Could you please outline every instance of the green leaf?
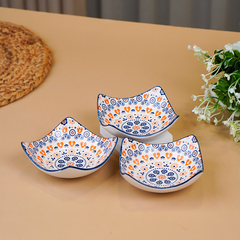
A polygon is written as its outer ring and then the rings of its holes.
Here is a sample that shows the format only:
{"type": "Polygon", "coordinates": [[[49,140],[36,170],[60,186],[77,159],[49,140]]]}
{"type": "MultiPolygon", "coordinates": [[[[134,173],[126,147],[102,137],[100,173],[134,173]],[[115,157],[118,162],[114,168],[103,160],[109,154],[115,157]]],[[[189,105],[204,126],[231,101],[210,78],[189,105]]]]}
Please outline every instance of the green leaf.
{"type": "Polygon", "coordinates": [[[240,59],[240,52],[237,50],[233,50],[235,56],[240,59]]]}
{"type": "Polygon", "coordinates": [[[215,49],[214,54],[217,54],[223,51],[221,50],[216,50],[215,49]]]}
{"type": "Polygon", "coordinates": [[[217,64],[221,63],[223,61],[219,56],[218,54],[216,57],[215,55],[215,58],[214,63],[217,64]]]}
{"type": "Polygon", "coordinates": [[[224,104],[228,106],[229,106],[228,103],[227,98],[224,96],[218,96],[218,99],[224,104]]]}
{"type": "Polygon", "coordinates": [[[234,71],[232,75],[231,75],[234,81],[236,81],[236,80],[240,79],[240,71],[234,71]]]}
{"type": "Polygon", "coordinates": [[[240,71],[240,60],[238,60],[237,62],[236,60],[236,64],[235,62],[234,68],[239,71],[240,71]]]}
{"type": "Polygon", "coordinates": [[[221,86],[216,86],[214,90],[213,88],[213,92],[215,92],[215,95],[216,93],[218,99],[224,104],[227,106],[230,106],[229,98],[227,92],[224,91],[226,90],[223,91],[217,88],[221,88],[221,86]]]}
{"type": "Polygon", "coordinates": [[[220,85],[218,85],[214,88],[220,90],[222,92],[226,93],[228,90],[228,88],[226,88],[220,85]]]}
{"type": "Polygon", "coordinates": [[[224,63],[224,66],[227,67],[232,67],[233,66],[235,62],[235,58],[231,58],[227,59],[224,63]]]}
{"type": "Polygon", "coordinates": [[[220,78],[218,81],[218,82],[217,86],[221,85],[222,87],[227,88],[229,87],[229,81],[225,78],[220,78]]]}
{"type": "Polygon", "coordinates": [[[225,97],[225,103],[224,104],[228,107],[230,107],[230,104],[229,97],[225,97]]]}
{"type": "Polygon", "coordinates": [[[230,58],[234,57],[233,53],[229,51],[227,51],[223,53],[224,57],[229,58],[230,58]]]}
{"type": "Polygon", "coordinates": [[[240,110],[240,105],[236,104],[234,104],[234,108],[237,110],[240,110]]]}
{"type": "Polygon", "coordinates": [[[227,67],[222,70],[224,71],[228,74],[232,73],[233,71],[234,73],[234,67],[227,67]]]}

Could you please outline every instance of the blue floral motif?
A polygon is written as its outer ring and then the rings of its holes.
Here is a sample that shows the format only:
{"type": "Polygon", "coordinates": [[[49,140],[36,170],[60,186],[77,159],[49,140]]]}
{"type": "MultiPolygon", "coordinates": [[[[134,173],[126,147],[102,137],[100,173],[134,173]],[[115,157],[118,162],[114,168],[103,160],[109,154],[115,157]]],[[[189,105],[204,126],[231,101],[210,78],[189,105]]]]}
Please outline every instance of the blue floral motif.
{"type": "Polygon", "coordinates": [[[26,152],[31,160],[39,167],[44,170],[49,171],[56,171],[60,169],[64,169],[68,167],[83,168],[91,168],[95,167],[95,164],[102,164],[109,155],[113,150],[116,144],[117,138],[108,139],[103,141],[101,137],[94,135],[88,130],[83,127],[72,118],[66,118],[49,134],[38,141],[36,141],[29,143],[22,143],[23,148],[26,152]],[[79,158],[81,152],[86,153],[86,157],[79,158]],[[100,158],[102,159],[95,162],[90,160],[94,158],[100,158]],[[90,161],[88,164],[83,164],[84,161],[90,161]]]}
{"type": "Polygon", "coordinates": [[[46,136],[42,138],[43,142],[47,142],[48,141],[48,137],[46,136]]]}
{"type": "Polygon", "coordinates": [[[110,101],[110,102],[113,106],[116,105],[116,100],[112,98],[110,101]]]}
{"type": "Polygon", "coordinates": [[[150,103],[153,104],[156,102],[156,98],[155,97],[151,97],[150,99],[150,103]]]}
{"type": "Polygon", "coordinates": [[[167,105],[167,103],[165,101],[161,103],[161,107],[164,109],[167,105]]]}
{"type": "Polygon", "coordinates": [[[89,131],[85,131],[83,134],[84,137],[87,138],[90,136],[90,132],[89,131]]]}
{"type": "Polygon", "coordinates": [[[73,129],[71,129],[70,128],[69,133],[70,136],[74,136],[76,133],[77,132],[73,129]]]}
{"type": "Polygon", "coordinates": [[[145,149],[145,148],[144,144],[139,144],[138,147],[139,150],[142,151],[145,149]]]}
{"type": "Polygon", "coordinates": [[[105,126],[110,126],[114,127],[121,132],[136,136],[149,136],[154,135],[162,131],[167,128],[176,121],[178,117],[175,113],[170,105],[168,100],[163,90],[159,87],[155,87],[144,93],[130,98],[124,98],[120,99],[108,97],[105,95],[99,95],[98,100],[98,115],[100,123],[105,126]],[[146,121],[146,126],[139,126],[138,124],[134,126],[128,126],[128,122],[133,120],[139,118],[146,121]],[[129,114],[133,115],[132,119],[127,118],[129,114]],[[159,120],[164,116],[167,120],[159,120]]]}
{"type": "Polygon", "coordinates": [[[114,107],[113,105],[108,105],[107,108],[108,111],[110,111],[115,108],[114,107]]]}
{"type": "Polygon", "coordinates": [[[182,145],[181,149],[184,153],[187,149],[187,145],[185,143],[184,145],[182,145]]]}
{"type": "Polygon", "coordinates": [[[68,122],[66,117],[61,123],[62,125],[66,125],[68,122]]]}
{"type": "Polygon", "coordinates": [[[129,175],[139,183],[156,188],[170,188],[182,184],[199,173],[203,171],[203,163],[200,155],[200,151],[198,143],[193,141],[194,136],[192,135],[175,142],[160,144],[150,144],[150,145],[135,141],[128,138],[124,139],[124,144],[121,151],[128,153],[124,159],[121,154],[120,161],[120,166],[121,174],[125,174],[129,175]],[[133,156],[129,156],[132,154],[132,147],[134,143],[137,149],[133,152],[133,156]],[[124,163],[124,168],[121,167],[124,163]],[[123,158],[124,162],[122,163],[123,158]]]}

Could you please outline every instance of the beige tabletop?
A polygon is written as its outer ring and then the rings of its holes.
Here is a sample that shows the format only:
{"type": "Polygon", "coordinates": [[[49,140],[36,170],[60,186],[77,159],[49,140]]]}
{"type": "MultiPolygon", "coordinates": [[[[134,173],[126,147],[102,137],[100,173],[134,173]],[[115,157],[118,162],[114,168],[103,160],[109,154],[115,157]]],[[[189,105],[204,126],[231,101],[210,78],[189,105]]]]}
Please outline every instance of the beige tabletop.
{"type": "Polygon", "coordinates": [[[21,99],[0,108],[0,240],[30,239],[149,239],[240,239],[240,143],[235,143],[229,133],[229,129],[222,125],[216,126],[197,122],[196,115],[191,112],[195,105],[191,98],[191,94],[200,94],[203,83],[200,74],[205,72],[204,66],[193,56],[193,52],[187,50],[187,46],[195,44],[212,53],[216,49],[220,49],[227,43],[233,43],[240,40],[240,33],[196,29],[98,19],[0,8],[0,20],[22,25],[39,35],[53,51],[54,63],[45,81],[31,93],[21,99]],[[97,95],[101,93],[116,97],[131,97],[158,85],[163,88],[179,118],[173,127],[169,130],[175,140],[190,134],[196,135],[201,147],[205,171],[201,178],[188,188],[170,194],[154,194],[137,189],[124,180],[119,173],[118,162],[119,154],[115,151],[106,164],[99,170],[91,175],[81,178],[68,180],[51,177],[37,169],[30,161],[21,148],[21,141],[32,141],[43,137],[67,116],[71,116],[94,133],[100,134],[96,108],[97,95]]]}

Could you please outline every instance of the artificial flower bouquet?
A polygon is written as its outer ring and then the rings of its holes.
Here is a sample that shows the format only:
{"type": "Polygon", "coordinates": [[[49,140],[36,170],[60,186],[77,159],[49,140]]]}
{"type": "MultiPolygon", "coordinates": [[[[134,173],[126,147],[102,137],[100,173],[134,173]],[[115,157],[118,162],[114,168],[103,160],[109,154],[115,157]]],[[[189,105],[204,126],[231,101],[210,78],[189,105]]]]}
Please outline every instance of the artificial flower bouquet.
{"type": "Polygon", "coordinates": [[[192,95],[193,101],[200,100],[200,104],[191,111],[198,115],[198,121],[203,120],[207,122],[213,121],[216,125],[221,122],[228,127],[230,127],[230,132],[236,142],[240,141],[240,67],[240,40],[239,42],[225,45],[224,49],[214,51],[214,55],[210,56],[207,51],[205,51],[195,45],[192,47],[188,45],[188,49],[193,50],[195,56],[205,64],[208,74],[201,74],[204,84],[202,87],[204,94],[198,96],[192,95]],[[231,114],[228,118],[223,118],[227,110],[231,114]]]}

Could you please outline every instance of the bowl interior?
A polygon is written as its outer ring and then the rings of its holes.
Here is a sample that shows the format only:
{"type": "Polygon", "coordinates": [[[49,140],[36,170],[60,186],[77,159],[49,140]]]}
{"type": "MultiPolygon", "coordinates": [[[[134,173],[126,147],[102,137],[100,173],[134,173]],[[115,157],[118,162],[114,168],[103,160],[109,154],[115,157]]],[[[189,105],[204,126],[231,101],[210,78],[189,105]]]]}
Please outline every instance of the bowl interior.
{"type": "Polygon", "coordinates": [[[157,86],[139,95],[129,98],[115,98],[100,94],[98,96],[98,116],[100,123],[104,126],[110,126],[129,136],[135,136],[142,137],[154,135],[167,129],[177,120],[178,116],[174,111],[163,90],[161,87],[157,86]]]}
{"type": "Polygon", "coordinates": [[[164,144],[149,144],[143,143],[127,138],[123,139],[120,154],[120,172],[129,176],[135,180],[140,184],[151,187],[160,189],[165,188],[170,188],[182,185],[187,182],[195,176],[203,171],[203,165],[201,153],[197,139],[193,134],[177,141],[164,144]]]}
{"type": "Polygon", "coordinates": [[[117,138],[103,138],[95,135],[72,118],[66,118],[52,131],[44,137],[36,141],[30,142],[22,142],[22,146],[28,156],[33,163],[43,170],[48,171],[56,171],[71,167],[84,170],[90,170],[98,167],[105,163],[115,148],[117,142],[117,138]]]}

